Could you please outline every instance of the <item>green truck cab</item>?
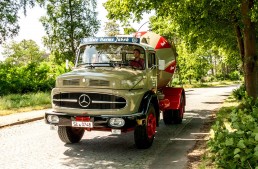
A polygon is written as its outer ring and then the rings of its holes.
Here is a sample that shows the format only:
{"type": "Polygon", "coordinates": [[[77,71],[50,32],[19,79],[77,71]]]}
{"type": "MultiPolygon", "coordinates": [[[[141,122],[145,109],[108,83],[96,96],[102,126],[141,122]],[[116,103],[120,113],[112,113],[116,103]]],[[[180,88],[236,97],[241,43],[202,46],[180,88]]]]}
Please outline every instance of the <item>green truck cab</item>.
{"type": "Polygon", "coordinates": [[[185,102],[184,91],[182,88],[172,88],[165,85],[170,81],[175,70],[175,62],[166,64],[166,59],[158,56],[157,48],[148,43],[148,39],[141,36],[140,38],[134,37],[93,37],[82,40],[76,60],[75,67],[71,72],[63,74],[56,79],[56,85],[51,94],[52,102],[52,111],[45,113],[45,119],[46,123],[58,127],[58,134],[61,140],[66,143],[75,143],[80,141],[86,131],[92,131],[96,130],[109,132],[112,134],[120,134],[123,132],[134,131],[134,140],[137,148],[148,148],[152,145],[157,126],[159,125],[161,111],[163,114],[165,124],[181,123],[182,121],[185,102]],[[139,51],[142,63],[136,63],[134,53],[135,50],[139,51]],[[171,71],[165,72],[167,67],[171,71]]]}

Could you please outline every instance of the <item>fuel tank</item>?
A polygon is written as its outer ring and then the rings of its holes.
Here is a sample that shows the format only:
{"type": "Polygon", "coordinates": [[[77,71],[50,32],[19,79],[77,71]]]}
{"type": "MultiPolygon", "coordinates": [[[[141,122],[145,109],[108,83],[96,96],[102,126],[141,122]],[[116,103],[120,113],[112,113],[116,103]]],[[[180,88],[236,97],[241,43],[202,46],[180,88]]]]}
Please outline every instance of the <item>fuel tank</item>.
{"type": "Polygon", "coordinates": [[[175,46],[173,42],[170,42],[162,36],[157,34],[153,32],[137,32],[136,35],[136,37],[140,38],[141,42],[142,43],[146,43],[154,48],[156,52],[156,56],[157,56],[159,60],[165,60],[165,70],[159,70],[158,84],[158,88],[161,88],[167,86],[168,83],[172,80],[174,72],[175,72],[176,68],[176,58],[177,54],[175,46]]]}

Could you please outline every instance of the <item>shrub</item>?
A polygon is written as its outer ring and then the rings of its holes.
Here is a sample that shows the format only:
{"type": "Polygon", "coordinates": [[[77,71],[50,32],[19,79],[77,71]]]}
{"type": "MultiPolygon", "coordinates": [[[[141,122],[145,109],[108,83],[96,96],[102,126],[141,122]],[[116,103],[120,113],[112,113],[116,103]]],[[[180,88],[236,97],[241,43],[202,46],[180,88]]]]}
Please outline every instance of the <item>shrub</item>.
{"type": "Polygon", "coordinates": [[[229,168],[233,169],[246,168],[258,168],[258,102],[254,103],[252,99],[246,97],[242,104],[238,108],[234,108],[230,113],[228,118],[222,117],[218,118],[216,122],[212,127],[214,131],[214,138],[211,139],[208,144],[213,155],[212,157],[215,162],[218,166],[218,168],[229,168]]]}
{"type": "Polygon", "coordinates": [[[241,100],[245,97],[246,93],[246,89],[244,84],[243,84],[237,89],[233,90],[233,94],[234,98],[238,99],[236,100],[241,100]]]}
{"type": "Polygon", "coordinates": [[[207,82],[211,82],[215,81],[215,77],[212,75],[208,76],[205,78],[206,83],[207,82]]]}
{"type": "Polygon", "coordinates": [[[240,80],[241,75],[240,77],[240,72],[236,70],[236,71],[231,72],[229,75],[229,79],[232,80],[240,80]]]}
{"type": "Polygon", "coordinates": [[[219,81],[225,80],[225,76],[223,74],[219,73],[215,75],[215,78],[219,81]]]}
{"type": "Polygon", "coordinates": [[[180,85],[181,83],[179,79],[180,78],[173,78],[172,83],[174,85],[180,85]]]}
{"type": "Polygon", "coordinates": [[[65,65],[52,65],[52,64],[48,62],[43,62],[39,63],[31,62],[33,63],[29,63],[26,65],[19,65],[4,64],[0,64],[0,96],[3,95],[15,93],[19,93],[22,94],[30,92],[46,91],[50,91],[54,86],[55,82],[55,78],[59,75],[65,72],[65,65]]]}

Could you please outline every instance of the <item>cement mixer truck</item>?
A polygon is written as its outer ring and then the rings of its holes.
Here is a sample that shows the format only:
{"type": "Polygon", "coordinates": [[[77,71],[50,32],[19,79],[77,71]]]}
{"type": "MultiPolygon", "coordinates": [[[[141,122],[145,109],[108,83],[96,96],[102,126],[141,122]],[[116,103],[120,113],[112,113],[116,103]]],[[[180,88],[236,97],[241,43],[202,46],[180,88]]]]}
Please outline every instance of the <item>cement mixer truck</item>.
{"type": "Polygon", "coordinates": [[[159,125],[161,117],[166,125],[182,123],[186,103],[185,98],[185,92],[183,88],[169,87],[168,85],[171,80],[176,69],[176,54],[175,47],[163,37],[152,32],[139,32],[132,36],[100,37],[85,38],[81,41],[76,59],[75,66],[72,71],[59,76],[56,80],[56,86],[52,91],[51,95],[52,101],[52,110],[45,113],[45,122],[57,130],[60,140],[66,143],[76,143],[80,141],[86,131],[105,131],[117,135],[125,132],[134,131],[134,141],[137,148],[142,149],[148,148],[153,144],[156,129],[159,125]],[[133,53],[136,48],[139,51],[141,59],[145,60],[143,65],[139,63],[140,66],[133,66],[132,62],[135,62],[133,53]]]}

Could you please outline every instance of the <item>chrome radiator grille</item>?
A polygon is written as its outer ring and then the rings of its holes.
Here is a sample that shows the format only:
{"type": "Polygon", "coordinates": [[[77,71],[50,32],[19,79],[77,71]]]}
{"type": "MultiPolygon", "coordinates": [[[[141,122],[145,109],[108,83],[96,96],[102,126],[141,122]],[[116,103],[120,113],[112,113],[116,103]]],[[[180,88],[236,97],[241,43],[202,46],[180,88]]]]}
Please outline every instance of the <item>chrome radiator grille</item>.
{"type": "Polygon", "coordinates": [[[53,97],[53,102],[56,106],[63,107],[71,108],[86,109],[121,109],[125,107],[126,105],[126,100],[122,97],[121,97],[114,95],[107,94],[93,93],[58,93],[60,94],[55,94],[53,97]]]}

